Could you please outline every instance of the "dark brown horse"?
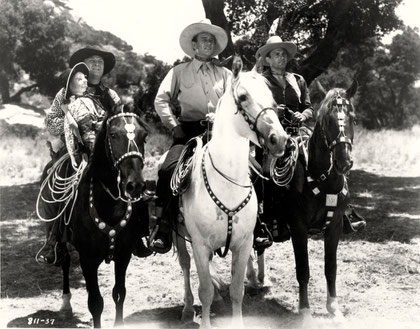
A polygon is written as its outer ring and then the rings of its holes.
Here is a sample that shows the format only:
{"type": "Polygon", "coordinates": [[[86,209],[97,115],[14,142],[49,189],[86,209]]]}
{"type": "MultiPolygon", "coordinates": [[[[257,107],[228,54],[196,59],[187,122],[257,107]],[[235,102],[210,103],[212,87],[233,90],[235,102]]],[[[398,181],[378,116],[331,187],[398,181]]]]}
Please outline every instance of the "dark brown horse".
{"type": "MultiPolygon", "coordinates": [[[[310,318],[308,295],[308,284],[310,276],[308,254],[308,235],[312,229],[317,229],[323,233],[324,239],[325,267],[325,275],[327,283],[327,311],[338,318],[343,317],[338,305],[336,289],[337,259],[337,249],[343,226],[343,215],[349,199],[349,194],[346,177],[353,164],[351,155],[353,140],[354,109],[351,100],[358,88],[355,81],[348,91],[338,88],[330,90],[325,96],[317,113],[317,119],[313,133],[309,140],[307,162],[302,153],[299,154],[292,171],[282,170],[273,166],[271,173],[273,178],[280,186],[272,190],[276,193],[276,203],[273,208],[279,222],[285,221],[290,231],[295,255],[296,274],[299,285],[299,311],[303,314],[305,319],[310,318]],[[287,171],[291,179],[287,179],[287,171]]],[[[264,278],[263,259],[264,255],[260,255],[258,280],[262,283],[264,278]]],[[[256,276],[253,270],[251,261],[249,261],[248,277],[256,283],[256,276]]],[[[296,153],[299,148],[296,143],[296,153]]]]}
{"type": "MultiPolygon", "coordinates": [[[[134,110],[127,106],[117,105],[107,115],[97,136],[93,153],[89,163],[77,188],[77,195],[74,205],[67,208],[63,215],[69,219],[65,228],[71,242],[79,253],[80,263],[86,283],[88,294],[88,307],[93,319],[94,327],[101,327],[101,314],[103,310],[103,301],[98,284],[98,267],[104,260],[108,263],[114,260],[115,282],[112,293],[116,308],[115,325],[123,325],[123,306],[126,294],[125,281],[126,270],[131,258],[132,251],[136,241],[141,233],[148,229],[148,214],[147,205],[142,199],[145,183],[142,173],[144,165],[144,145],[148,131],[148,127],[134,110]]],[[[63,272],[63,309],[71,309],[70,302],[69,275],[70,258],[67,252],[62,266],[63,272]]],[[[57,214],[60,203],[52,203],[43,208],[43,214],[49,215],[57,214]]],[[[69,169],[64,166],[60,169],[62,177],[66,177],[64,172],[69,169]]],[[[51,200],[46,194],[51,193],[44,189],[43,196],[51,200]]]]}

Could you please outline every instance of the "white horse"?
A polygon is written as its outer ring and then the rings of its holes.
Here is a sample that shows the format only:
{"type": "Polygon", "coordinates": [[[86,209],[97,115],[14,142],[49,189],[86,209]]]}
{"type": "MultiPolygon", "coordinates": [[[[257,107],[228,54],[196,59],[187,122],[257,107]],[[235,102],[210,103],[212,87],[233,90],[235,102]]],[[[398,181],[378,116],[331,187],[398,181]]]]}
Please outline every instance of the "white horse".
{"type": "MultiPolygon", "coordinates": [[[[212,138],[207,145],[197,152],[191,175],[191,185],[181,196],[182,212],[187,230],[191,239],[194,258],[199,278],[199,297],[202,304],[202,316],[200,328],[211,328],[210,319],[210,306],[215,294],[210,271],[212,254],[215,250],[225,247],[225,255],[229,249],[232,253],[232,277],[230,287],[230,295],[233,311],[232,325],[236,328],[243,328],[242,314],[245,268],[252,248],[253,232],[257,215],[257,200],[250,178],[248,158],[250,150],[250,142],[263,146],[274,156],[281,156],[284,152],[288,138],[279,121],[275,109],[275,102],[263,77],[255,72],[241,73],[242,63],[241,59],[234,59],[232,83],[218,103],[212,133],[212,138]]],[[[190,258],[185,246],[185,241],[178,239],[179,260],[184,274],[185,292],[183,316],[193,313],[193,298],[189,282],[190,258]]]]}

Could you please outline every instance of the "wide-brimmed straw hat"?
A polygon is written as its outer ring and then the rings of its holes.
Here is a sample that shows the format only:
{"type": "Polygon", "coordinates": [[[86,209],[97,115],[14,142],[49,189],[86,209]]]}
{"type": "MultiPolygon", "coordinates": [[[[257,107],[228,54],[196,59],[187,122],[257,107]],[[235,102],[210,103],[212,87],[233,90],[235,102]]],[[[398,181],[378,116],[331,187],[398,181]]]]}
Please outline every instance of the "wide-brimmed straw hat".
{"type": "Polygon", "coordinates": [[[210,19],[205,19],[199,22],[191,24],[184,29],[181,34],[179,39],[180,45],[184,52],[190,57],[194,57],[194,50],[192,44],[192,40],[197,34],[205,32],[211,34],[215,37],[215,45],[214,50],[212,56],[216,56],[222,52],[226,48],[228,40],[227,34],[224,29],[218,26],[211,24],[210,19]]]}
{"type": "Polygon", "coordinates": [[[71,81],[75,75],[76,73],[81,72],[87,76],[88,76],[89,72],[89,68],[88,67],[84,62],[81,62],[76,64],[73,68],[70,68],[66,70],[61,74],[59,78],[63,87],[65,87],[65,94],[64,96],[67,101],[69,99],[71,95],[69,86],[71,81]]]}
{"type": "Polygon", "coordinates": [[[104,61],[104,75],[110,72],[114,68],[115,64],[115,56],[111,53],[103,50],[97,46],[87,46],[87,47],[77,50],[70,58],[69,62],[69,66],[72,67],[76,64],[83,61],[87,58],[93,56],[97,56],[101,57],[104,61]]]}
{"type": "Polygon", "coordinates": [[[292,42],[283,42],[281,38],[278,36],[271,36],[267,41],[265,45],[258,49],[256,56],[257,59],[261,56],[262,65],[269,66],[265,58],[271,51],[275,49],[280,48],[284,49],[288,54],[288,61],[289,61],[296,55],[297,51],[297,46],[292,42]]]}

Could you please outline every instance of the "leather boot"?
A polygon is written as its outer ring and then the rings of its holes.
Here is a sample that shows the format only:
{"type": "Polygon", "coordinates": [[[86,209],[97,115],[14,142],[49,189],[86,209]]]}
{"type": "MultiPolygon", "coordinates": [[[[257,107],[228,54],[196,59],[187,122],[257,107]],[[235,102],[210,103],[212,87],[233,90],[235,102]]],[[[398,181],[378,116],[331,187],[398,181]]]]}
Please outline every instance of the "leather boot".
{"type": "Polygon", "coordinates": [[[155,220],[156,224],[150,236],[149,241],[149,245],[148,247],[151,251],[162,254],[167,253],[171,249],[172,243],[172,236],[171,227],[169,222],[166,218],[162,216],[163,208],[157,206],[153,220],[155,220]]]}
{"type": "Polygon", "coordinates": [[[344,234],[348,234],[356,232],[363,230],[366,226],[366,222],[364,218],[355,211],[352,205],[349,204],[347,207],[343,216],[343,232],[344,234]]]}

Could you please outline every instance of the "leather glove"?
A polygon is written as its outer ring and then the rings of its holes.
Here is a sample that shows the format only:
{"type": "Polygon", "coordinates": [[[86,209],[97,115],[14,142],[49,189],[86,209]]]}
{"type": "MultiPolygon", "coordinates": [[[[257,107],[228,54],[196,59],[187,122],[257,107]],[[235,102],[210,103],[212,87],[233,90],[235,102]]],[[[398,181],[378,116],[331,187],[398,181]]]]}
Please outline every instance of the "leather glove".
{"type": "Polygon", "coordinates": [[[185,139],[187,137],[181,125],[176,125],[172,130],[172,134],[174,139],[185,139]]]}

